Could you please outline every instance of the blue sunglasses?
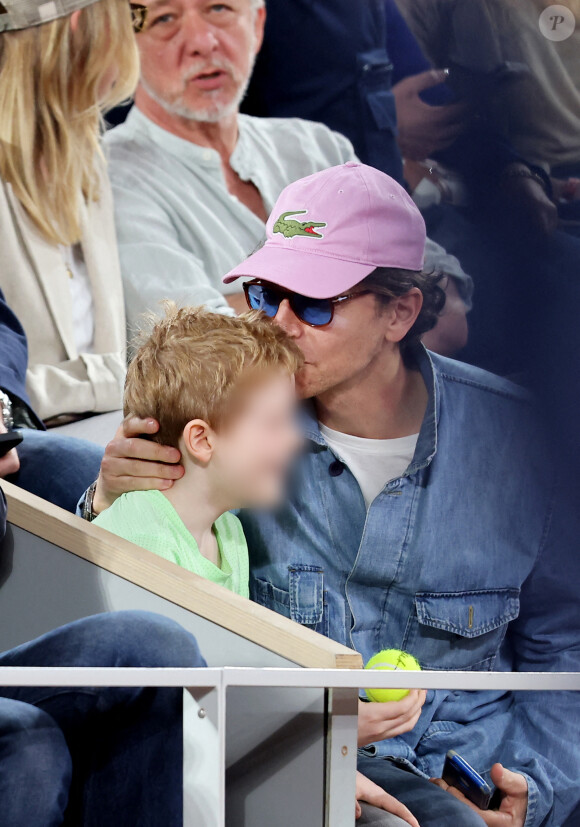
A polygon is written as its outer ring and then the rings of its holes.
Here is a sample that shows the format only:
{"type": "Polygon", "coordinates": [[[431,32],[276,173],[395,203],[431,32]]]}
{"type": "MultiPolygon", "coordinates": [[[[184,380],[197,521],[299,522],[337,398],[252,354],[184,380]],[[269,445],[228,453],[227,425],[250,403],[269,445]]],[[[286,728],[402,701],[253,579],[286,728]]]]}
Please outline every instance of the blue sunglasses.
{"type": "Polygon", "coordinates": [[[274,318],[277,314],[282,301],[288,300],[291,308],[296,317],[306,324],[313,327],[322,327],[330,324],[333,318],[335,306],[340,303],[366,294],[371,291],[360,291],[331,298],[318,299],[305,296],[257,281],[251,281],[243,284],[244,291],[249,308],[262,311],[270,318],[274,318]]]}

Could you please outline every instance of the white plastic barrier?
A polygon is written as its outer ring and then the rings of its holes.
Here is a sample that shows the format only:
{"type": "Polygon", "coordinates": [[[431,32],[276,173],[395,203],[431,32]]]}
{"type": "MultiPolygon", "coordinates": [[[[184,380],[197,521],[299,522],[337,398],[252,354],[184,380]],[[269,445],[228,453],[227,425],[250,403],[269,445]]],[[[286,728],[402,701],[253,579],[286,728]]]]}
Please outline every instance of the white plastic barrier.
{"type": "Polygon", "coordinates": [[[363,686],[479,690],[580,690],[580,674],[457,672],[370,673],[361,671],[362,661],[357,653],[211,583],[3,482],[8,504],[8,532],[0,557],[0,652],[66,623],[93,613],[122,609],[144,609],[172,617],[197,637],[210,669],[0,669],[0,685],[161,685],[187,687],[184,708],[185,827],[353,827],[358,687],[363,686]]]}
{"type": "MultiPolygon", "coordinates": [[[[420,672],[380,673],[361,670],[262,668],[226,668],[200,669],[128,669],[0,668],[0,685],[37,686],[181,686],[188,689],[184,727],[184,827],[265,827],[287,827],[323,825],[327,827],[353,827],[357,698],[359,686],[375,687],[474,690],[580,691],[580,673],[420,672]],[[285,799],[280,797],[277,783],[272,784],[271,763],[276,761],[275,746],[268,720],[273,693],[283,690],[295,696],[315,689],[324,690],[325,760],[326,770],[323,780],[308,778],[307,782],[285,752],[285,782],[288,791],[285,799]],[[312,807],[305,822],[302,803],[305,799],[312,807]],[[316,801],[323,801],[321,815],[316,801]]],[[[309,741],[307,722],[295,722],[293,734],[297,754],[302,757],[309,741]]]]}
{"type": "MultiPolygon", "coordinates": [[[[359,654],[256,604],[230,592],[6,483],[2,483],[8,502],[7,536],[0,557],[0,652],[81,617],[107,611],[132,609],[156,612],[173,619],[195,635],[209,666],[285,667],[299,671],[302,667],[345,668],[361,666],[359,654]]],[[[228,734],[228,827],[253,824],[263,826],[263,816],[274,800],[289,825],[323,824],[329,693],[317,686],[298,689],[239,687],[229,692],[227,726],[218,727],[222,706],[218,698],[218,679],[204,669],[201,689],[185,696],[185,732],[195,735],[186,754],[186,777],[196,780],[185,787],[196,791],[187,797],[191,824],[218,827],[224,820],[217,803],[225,799],[216,786],[218,751],[224,764],[227,749],[219,740],[228,734]],[[199,718],[192,696],[207,709],[206,718],[199,718]]],[[[345,758],[354,785],[356,720],[349,723],[353,747],[345,758]]],[[[350,708],[356,709],[356,689],[347,689],[350,708]]],[[[351,808],[355,788],[342,791],[351,808]]],[[[172,685],[189,685],[184,677],[172,685]]]]}

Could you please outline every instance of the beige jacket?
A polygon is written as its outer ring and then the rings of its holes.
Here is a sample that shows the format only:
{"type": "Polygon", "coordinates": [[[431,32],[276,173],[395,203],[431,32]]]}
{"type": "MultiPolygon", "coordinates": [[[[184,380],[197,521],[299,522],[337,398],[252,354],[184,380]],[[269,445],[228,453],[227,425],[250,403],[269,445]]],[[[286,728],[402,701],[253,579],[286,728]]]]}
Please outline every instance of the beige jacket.
{"type": "Polygon", "coordinates": [[[0,284],[9,305],[18,317],[26,332],[29,348],[28,390],[33,407],[42,419],[47,419],[60,414],[111,411],[122,407],[122,390],[126,366],[126,333],[123,295],[113,217],[112,196],[108,182],[103,175],[100,201],[83,207],[81,241],[92,290],[95,327],[94,353],[78,354],[75,347],[71,298],[66,267],[60,250],[41,236],[14,195],[11,187],[0,180],[0,284]]]}

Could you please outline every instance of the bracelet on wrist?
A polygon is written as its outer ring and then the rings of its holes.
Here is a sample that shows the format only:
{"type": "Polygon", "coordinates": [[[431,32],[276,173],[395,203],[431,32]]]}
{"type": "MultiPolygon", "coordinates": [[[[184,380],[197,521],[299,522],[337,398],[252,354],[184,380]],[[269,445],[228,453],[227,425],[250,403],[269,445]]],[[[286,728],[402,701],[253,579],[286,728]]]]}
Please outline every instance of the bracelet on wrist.
{"type": "Polygon", "coordinates": [[[14,427],[14,423],[12,401],[10,397],[4,391],[0,390],[0,418],[3,424],[8,431],[12,430],[14,427]]]}
{"type": "Polygon", "coordinates": [[[531,169],[509,169],[502,174],[502,184],[509,180],[522,179],[527,179],[532,180],[539,184],[545,192],[547,194],[549,194],[547,184],[543,177],[537,172],[531,169]]]}
{"type": "Polygon", "coordinates": [[[98,481],[94,481],[89,487],[86,492],[84,500],[81,507],[81,516],[85,521],[91,522],[95,519],[97,515],[94,511],[94,498],[98,481]]]}

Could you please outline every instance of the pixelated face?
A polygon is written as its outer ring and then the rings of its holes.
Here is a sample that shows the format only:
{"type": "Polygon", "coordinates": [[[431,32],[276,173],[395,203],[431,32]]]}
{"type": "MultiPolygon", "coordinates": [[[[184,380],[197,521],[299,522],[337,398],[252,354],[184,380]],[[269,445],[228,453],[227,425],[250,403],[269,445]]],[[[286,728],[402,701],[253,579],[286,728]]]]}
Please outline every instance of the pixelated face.
{"type": "Polygon", "coordinates": [[[212,458],[213,471],[219,475],[220,483],[230,502],[238,507],[270,507],[280,502],[284,494],[286,476],[292,460],[302,444],[302,440],[296,418],[296,396],[294,378],[281,370],[268,374],[243,392],[240,404],[230,422],[220,429],[215,439],[215,448],[212,458]]]}
{"type": "Polygon", "coordinates": [[[141,86],[149,96],[171,114],[190,120],[209,122],[216,122],[237,110],[250,78],[255,58],[262,41],[265,12],[250,0],[231,0],[223,3],[206,0],[147,0],[147,21],[144,31],[136,35],[141,58],[141,86]]]}

